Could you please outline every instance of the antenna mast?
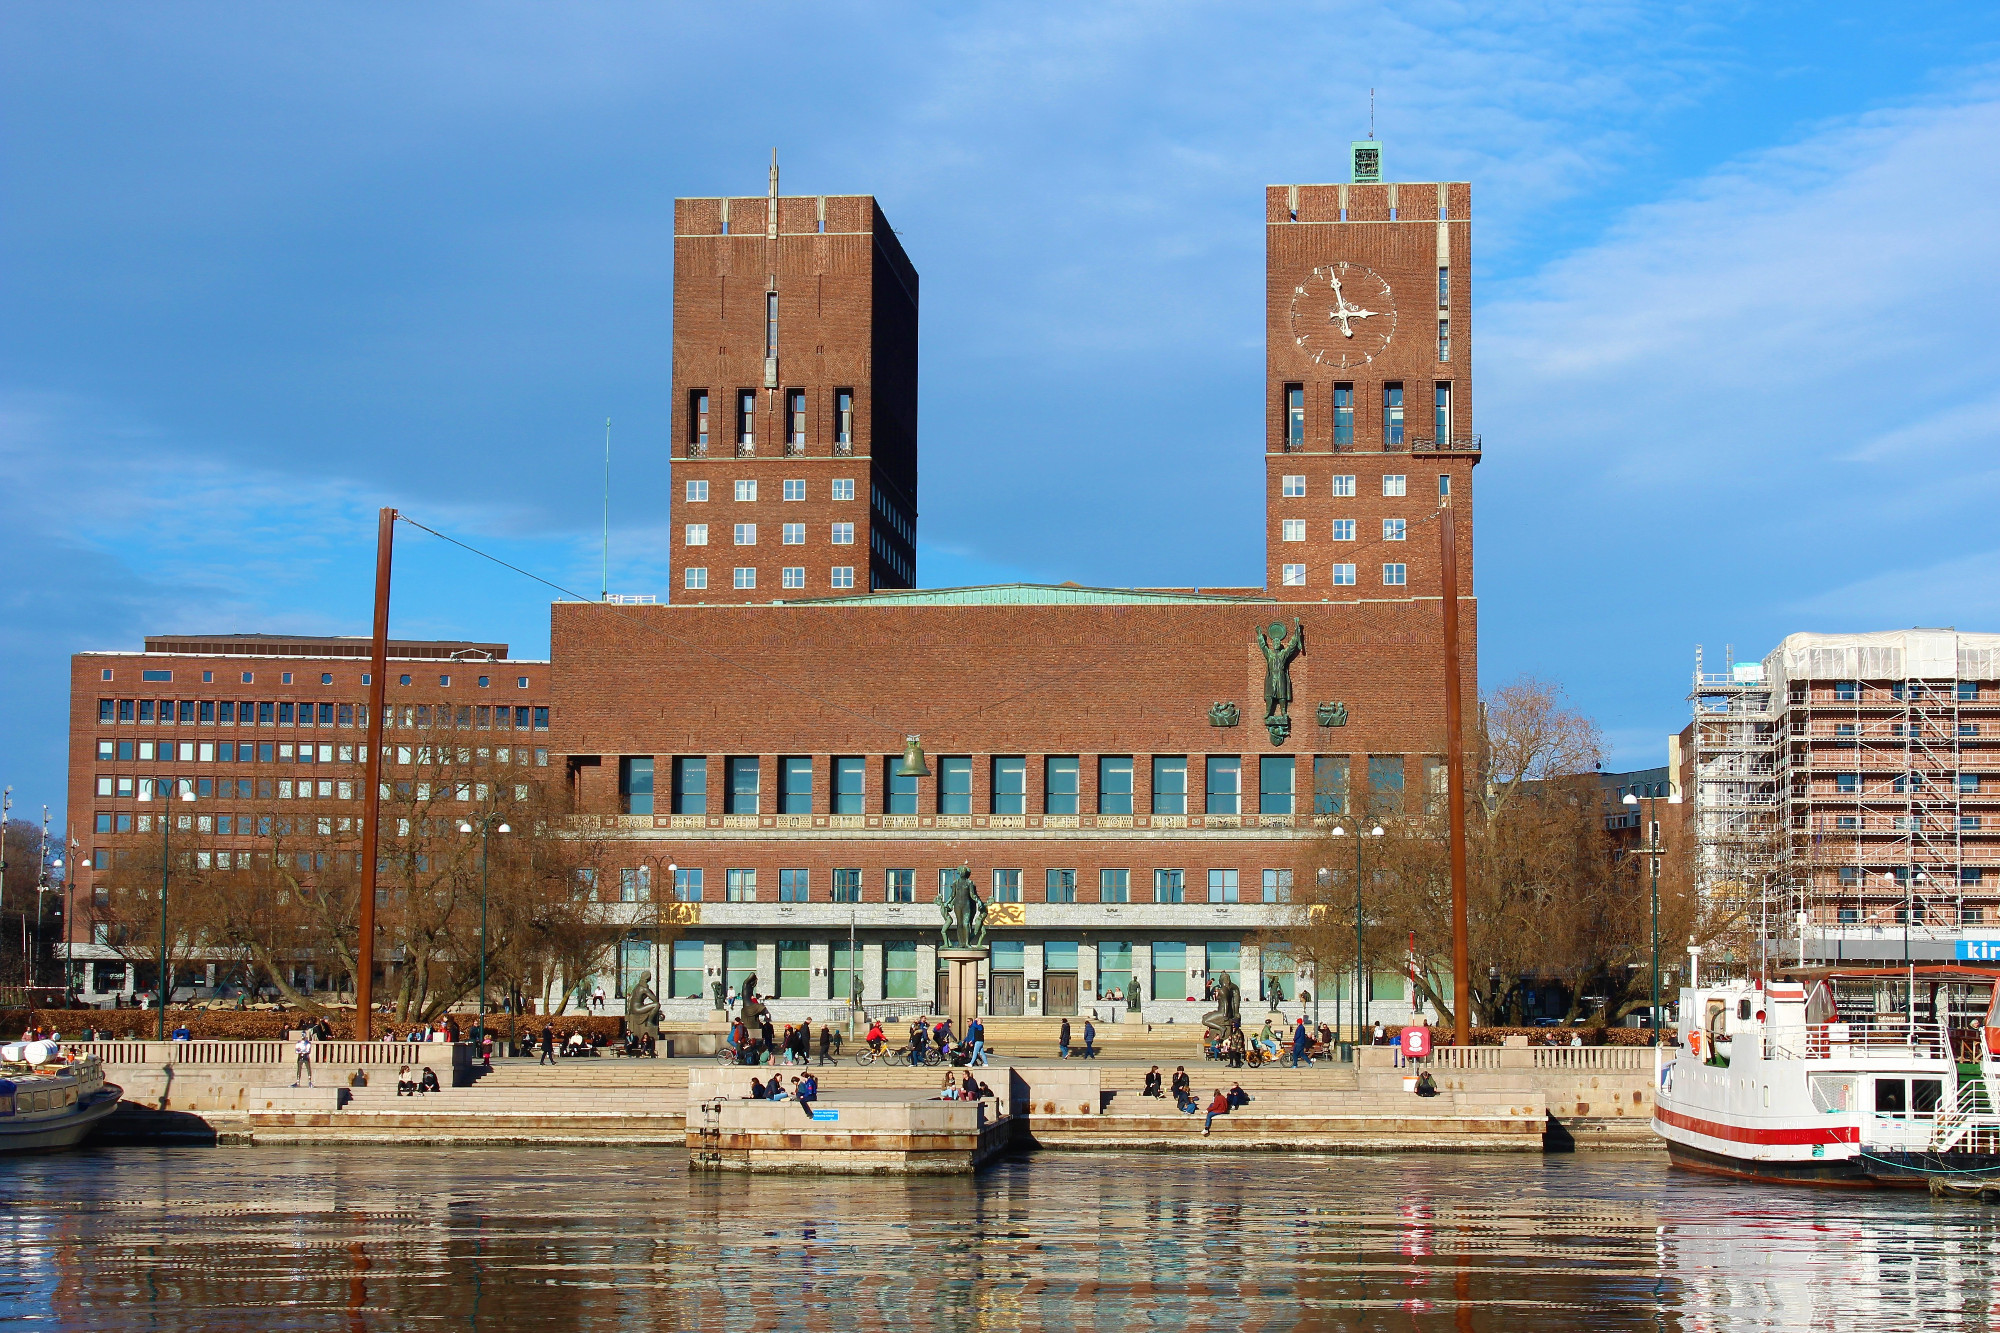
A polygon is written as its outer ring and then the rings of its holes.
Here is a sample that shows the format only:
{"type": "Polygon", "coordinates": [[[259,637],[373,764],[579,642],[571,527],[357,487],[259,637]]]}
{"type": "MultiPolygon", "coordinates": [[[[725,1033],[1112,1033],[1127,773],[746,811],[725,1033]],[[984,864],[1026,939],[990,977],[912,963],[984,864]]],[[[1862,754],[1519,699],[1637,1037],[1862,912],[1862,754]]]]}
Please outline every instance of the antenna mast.
{"type": "Polygon", "coordinates": [[[603,522],[603,547],[601,600],[608,601],[608,516],[611,449],[611,419],[607,418],[605,436],[604,479],[603,522]]]}

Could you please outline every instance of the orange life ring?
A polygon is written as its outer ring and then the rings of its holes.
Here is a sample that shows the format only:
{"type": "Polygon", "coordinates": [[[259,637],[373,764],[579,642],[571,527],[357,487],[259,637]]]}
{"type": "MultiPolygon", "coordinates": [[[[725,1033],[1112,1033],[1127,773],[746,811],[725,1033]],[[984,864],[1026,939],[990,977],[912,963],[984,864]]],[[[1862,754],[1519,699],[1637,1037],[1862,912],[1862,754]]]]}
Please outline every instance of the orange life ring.
{"type": "Polygon", "coordinates": [[[1701,1031],[1697,1028],[1690,1031],[1688,1041],[1690,1053],[1699,1056],[1701,1047],[1701,1031]]]}

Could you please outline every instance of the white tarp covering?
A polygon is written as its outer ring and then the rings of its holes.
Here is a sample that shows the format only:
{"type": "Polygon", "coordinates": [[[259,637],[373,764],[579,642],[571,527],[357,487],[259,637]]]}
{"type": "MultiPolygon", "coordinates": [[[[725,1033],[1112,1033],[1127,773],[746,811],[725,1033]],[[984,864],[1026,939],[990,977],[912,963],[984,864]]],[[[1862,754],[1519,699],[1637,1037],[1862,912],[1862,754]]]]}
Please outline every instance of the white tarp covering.
{"type": "Polygon", "coordinates": [[[1800,633],[1788,636],[1764,661],[1766,679],[1775,684],[1790,681],[1939,679],[2000,680],[2000,634],[1959,633],[1951,630],[1914,629],[1843,635],[1800,633]]]}

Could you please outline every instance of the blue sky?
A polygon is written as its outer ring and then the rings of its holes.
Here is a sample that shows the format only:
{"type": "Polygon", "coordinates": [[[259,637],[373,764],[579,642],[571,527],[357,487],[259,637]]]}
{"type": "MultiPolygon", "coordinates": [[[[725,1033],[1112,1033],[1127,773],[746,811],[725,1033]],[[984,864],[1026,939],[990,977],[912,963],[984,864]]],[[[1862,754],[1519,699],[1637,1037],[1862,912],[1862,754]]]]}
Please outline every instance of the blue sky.
{"type": "MultiPolygon", "coordinates": [[[[874,192],[923,275],[921,581],[932,586],[1013,578],[1113,584],[1247,584],[1261,580],[1262,185],[1342,178],[1347,141],[1366,131],[1371,85],[1391,177],[1473,181],[1482,682],[1532,673],[1556,679],[1605,726],[1619,766],[1655,764],[1680,723],[1694,644],[1758,657],[1785,632],[1932,625],[2000,629],[1995,307],[2000,294],[2000,23],[1990,5],[1418,3],[1395,4],[0,5],[0,440],[10,501],[0,535],[0,781],[60,809],[68,654],[176,631],[366,632],[374,508],[387,502],[581,590],[597,588],[603,421],[613,419],[612,589],[666,593],[672,198],[760,191],[774,145],[789,193],[874,192]]],[[[405,529],[398,560],[397,633],[507,638],[523,656],[546,652],[547,601],[538,587],[405,529]]]]}

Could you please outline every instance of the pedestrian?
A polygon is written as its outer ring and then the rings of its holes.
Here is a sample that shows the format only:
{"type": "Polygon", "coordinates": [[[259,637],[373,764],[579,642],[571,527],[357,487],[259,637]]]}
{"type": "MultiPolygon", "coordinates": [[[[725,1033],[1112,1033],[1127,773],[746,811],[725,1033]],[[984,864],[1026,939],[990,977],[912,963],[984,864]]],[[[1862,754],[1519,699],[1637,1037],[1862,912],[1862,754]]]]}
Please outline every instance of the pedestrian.
{"type": "Polygon", "coordinates": [[[819,1063],[823,1066],[829,1062],[829,1052],[834,1030],[830,1022],[822,1025],[819,1035],[819,1063]]]}
{"type": "Polygon", "coordinates": [[[969,1021],[966,1036],[971,1048],[969,1064],[983,1066],[987,1064],[985,1048],[983,1023],[976,1015],[969,1021]]]}
{"type": "Polygon", "coordinates": [[[768,1058],[774,1050],[775,1046],[775,1026],[767,1008],[760,1021],[760,1051],[768,1058]]]}
{"type": "Polygon", "coordinates": [[[814,1118],[813,1105],[817,1098],[818,1086],[816,1076],[810,1073],[795,1082],[794,1096],[810,1120],[814,1118]]]}
{"type": "Polygon", "coordinates": [[[484,1069],[491,1070],[494,1041],[492,1034],[482,1030],[480,1046],[484,1069]]]}
{"type": "Polygon", "coordinates": [[[809,1019],[805,1019],[799,1024],[796,1043],[796,1058],[799,1063],[809,1065],[811,1061],[811,1045],[812,1033],[809,1019]]]}
{"type": "Polygon", "coordinates": [[[1084,1022],[1083,1033],[1083,1053],[1086,1058],[1094,1058],[1096,1054],[1094,1049],[1095,1031],[1094,1025],[1090,1018],[1086,1017],[1084,1022]]]}
{"type": "Polygon", "coordinates": [[[556,1046],[555,1031],[552,1024],[545,1022],[541,1032],[541,1047],[538,1065],[545,1064],[552,1065],[556,1063],[556,1046]]]}
{"type": "Polygon", "coordinates": [[[313,1039],[310,1030],[301,1031],[300,1036],[294,1048],[296,1058],[294,1088],[301,1086],[297,1079],[304,1077],[306,1087],[312,1087],[312,1071],[313,1039]]]}
{"type": "Polygon", "coordinates": [[[1070,1021],[1065,1017],[1062,1021],[1058,1039],[1059,1051],[1059,1058],[1067,1059],[1069,1057],[1072,1038],[1070,1021]]]}
{"type": "Polygon", "coordinates": [[[1218,1115],[1226,1115],[1230,1113],[1231,1107],[1227,1097],[1219,1088],[1214,1090],[1213,1098],[1208,1107],[1203,1131],[1204,1137],[1211,1132],[1214,1118],[1218,1115]]]}
{"type": "Polygon", "coordinates": [[[1385,1044],[1385,1029],[1378,1019],[1374,1024],[1372,1033],[1371,1044],[1378,1046],[1385,1044]]]}
{"type": "Polygon", "coordinates": [[[1307,1054],[1310,1044],[1310,1040],[1304,1015],[1297,1020],[1292,1039],[1292,1067],[1296,1068],[1302,1060],[1310,1064],[1307,1054]]]}

